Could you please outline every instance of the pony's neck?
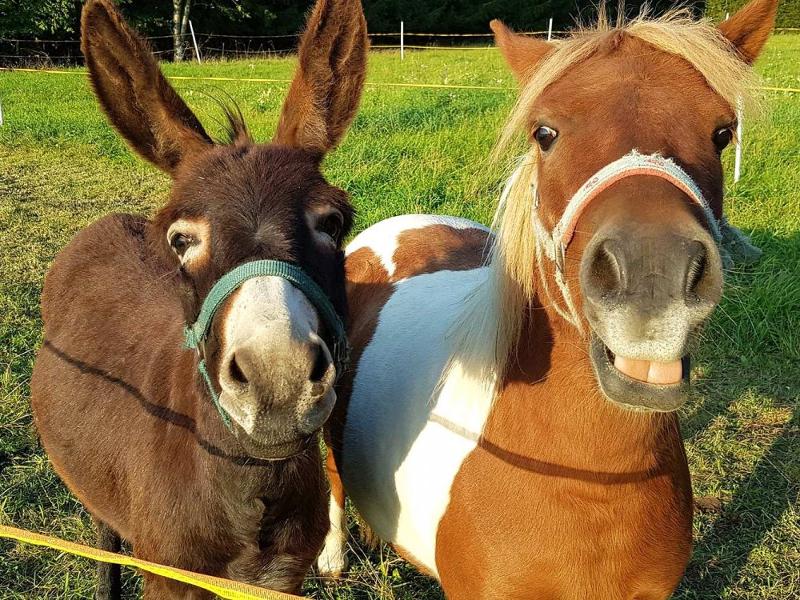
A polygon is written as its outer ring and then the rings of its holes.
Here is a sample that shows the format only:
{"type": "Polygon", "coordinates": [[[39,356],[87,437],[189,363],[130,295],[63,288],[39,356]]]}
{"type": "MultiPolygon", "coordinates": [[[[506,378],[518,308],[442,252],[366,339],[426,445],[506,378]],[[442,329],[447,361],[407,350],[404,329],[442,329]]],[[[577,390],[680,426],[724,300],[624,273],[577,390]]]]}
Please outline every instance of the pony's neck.
{"type": "Polygon", "coordinates": [[[648,412],[633,412],[612,403],[599,390],[588,353],[588,343],[572,326],[550,309],[545,309],[536,299],[526,318],[493,409],[494,431],[509,438],[506,443],[518,453],[558,465],[590,471],[614,473],[636,472],[655,468],[659,460],[657,447],[663,443],[664,435],[676,434],[677,426],[674,416],[648,412]]]}

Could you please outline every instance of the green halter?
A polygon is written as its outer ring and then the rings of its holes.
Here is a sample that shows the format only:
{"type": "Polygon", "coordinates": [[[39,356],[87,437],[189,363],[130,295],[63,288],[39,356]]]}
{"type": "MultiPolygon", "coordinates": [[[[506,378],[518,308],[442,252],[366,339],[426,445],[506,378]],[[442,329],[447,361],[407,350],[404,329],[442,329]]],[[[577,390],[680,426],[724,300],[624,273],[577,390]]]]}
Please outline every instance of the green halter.
{"type": "Polygon", "coordinates": [[[343,322],[323,290],[298,266],[285,262],[273,260],[257,260],[238,266],[219,279],[212,288],[204,301],[197,319],[194,324],[186,326],[184,330],[186,348],[197,350],[200,357],[198,369],[205,382],[215,406],[226,426],[231,427],[230,417],[221,405],[206,366],[203,346],[209,333],[214,316],[227,298],[246,281],[255,277],[272,276],[283,278],[303,293],[315,308],[326,325],[333,340],[332,354],[338,379],[347,367],[350,351],[343,322]]]}

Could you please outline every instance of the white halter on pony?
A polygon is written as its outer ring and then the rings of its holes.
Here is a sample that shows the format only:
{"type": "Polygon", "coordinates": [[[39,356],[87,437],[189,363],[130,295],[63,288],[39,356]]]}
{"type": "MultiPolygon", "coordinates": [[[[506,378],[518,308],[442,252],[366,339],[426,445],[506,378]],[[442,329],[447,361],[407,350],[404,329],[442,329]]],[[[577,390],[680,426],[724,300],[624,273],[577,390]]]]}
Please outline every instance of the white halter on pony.
{"type": "MultiPolygon", "coordinates": [[[[536,186],[532,185],[533,203],[533,223],[536,234],[537,256],[540,262],[543,254],[556,264],[556,280],[566,305],[566,311],[555,302],[554,307],[563,318],[581,330],[581,322],[564,276],[566,250],[573,237],[578,220],[587,207],[600,193],[626,178],[638,175],[656,176],[667,181],[685,193],[703,212],[714,240],[720,245],[722,238],[721,229],[723,225],[716,217],[696,182],[678,165],[671,159],[655,154],[645,155],[634,150],[602,168],[587,180],[571,198],[562,216],[552,231],[548,231],[541,219],[538,210],[540,202],[536,186]]],[[[542,281],[548,296],[547,281],[542,273],[542,281]]]]}

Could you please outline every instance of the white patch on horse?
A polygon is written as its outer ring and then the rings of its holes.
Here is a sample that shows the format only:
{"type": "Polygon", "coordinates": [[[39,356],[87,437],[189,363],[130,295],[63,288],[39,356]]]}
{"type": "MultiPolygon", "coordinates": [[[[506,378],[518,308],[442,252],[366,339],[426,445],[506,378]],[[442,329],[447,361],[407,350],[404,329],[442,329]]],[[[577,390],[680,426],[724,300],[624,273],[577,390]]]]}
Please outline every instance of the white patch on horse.
{"type": "Polygon", "coordinates": [[[346,254],[348,255],[362,248],[367,248],[377,255],[390,277],[394,274],[396,266],[394,262],[394,254],[397,249],[399,236],[408,231],[438,225],[445,225],[454,229],[480,229],[488,232],[489,230],[486,226],[463,218],[446,216],[424,215],[403,215],[387,219],[359,234],[346,248],[346,254]]]}
{"type": "MultiPolygon", "coordinates": [[[[450,329],[467,296],[481,285],[488,285],[489,267],[462,271],[444,271],[412,277],[396,284],[395,292],[381,311],[373,338],[364,350],[358,365],[344,431],[342,452],[346,459],[341,474],[348,493],[359,511],[379,536],[404,548],[434,574],[438,573],[435,558],[437,529],[449,503],[452,483],[466,457],[474,450],[491,408],[494,382],[477,379],[459,368],[457,360],[442,383],[439,379],[453,351],[450,329]]],[[[476,227],[472,222],[461,220],[462,228],[476,227]]]]}
{"type": "Polygon", "coordinates": [[[345,508],[341,506],[332,494],[329,501],[329,512],[330,528],[325,540],[323,548],[317,560],[318,571],[323,576],[337,578],[347,569],[346,546],[347,536],[346,517],[345,508]]]}
{"type": "MultiPolygon", "coordinates": [[[[283,278],[272,276],[265,276],[247,280],[231,299],[232,305],[225,316],[221,366],[230,364],[232,356],[243,348],[262,354],[265,369],[303,372],[310,371],[309,357],[298,350],[311,342],[319,342],[325,352],[325,344],[317,334],[319,323],[317,312],[303,293],[283,278]]],[[[223,366],[219,377],[222,390],[219,402],[235,421],[249,434],[253,434],[258,414],[262,409],[259,396],[243,392],[240,387],[223,366]]],[[[277,387],[284,382],[301,384],[297,376],[284,378],[274,377],[274,382],[277,387]]],[[[272,391],[279,397],[283,397],[293,392],[277,388],[272,391]]]]}

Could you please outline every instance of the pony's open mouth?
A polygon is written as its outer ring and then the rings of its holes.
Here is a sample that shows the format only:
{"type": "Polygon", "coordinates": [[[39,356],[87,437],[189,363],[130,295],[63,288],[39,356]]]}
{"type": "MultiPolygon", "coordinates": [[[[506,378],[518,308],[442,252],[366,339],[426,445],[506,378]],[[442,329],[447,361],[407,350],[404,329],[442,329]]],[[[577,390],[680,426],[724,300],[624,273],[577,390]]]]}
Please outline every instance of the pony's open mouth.
{"type": "Polygon", "coordinates": [[[590,349],[591,361],[601,390],[612,401],[630,408],[666,412],[674,411],[684,404],[688,397],[689,387],[690,360],[688,355],[679,360],[667,363],[652,361],[630,359],[615,355],[596,334],[592,334],[590,349]]]}

